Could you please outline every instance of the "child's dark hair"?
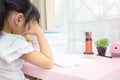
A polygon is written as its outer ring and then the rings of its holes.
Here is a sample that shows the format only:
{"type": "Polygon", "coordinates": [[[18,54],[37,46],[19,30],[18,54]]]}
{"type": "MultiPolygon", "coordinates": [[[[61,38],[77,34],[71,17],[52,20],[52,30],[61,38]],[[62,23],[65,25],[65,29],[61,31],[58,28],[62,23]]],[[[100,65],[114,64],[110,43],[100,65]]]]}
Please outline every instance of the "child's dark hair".
{"type": "Polygon", "coordinates": [[[28,0],[0,0],[0,33],[3,29],[4,25],[4,23],[6,19],[9,15],[9,14],[11,11],[15,11],[21,13],[23,13],[25,17],[25,24],[30,20],[33,18],[37,18],[35,19],[39,22],[40,15],[39,12],[33,4],[28,0]]]}

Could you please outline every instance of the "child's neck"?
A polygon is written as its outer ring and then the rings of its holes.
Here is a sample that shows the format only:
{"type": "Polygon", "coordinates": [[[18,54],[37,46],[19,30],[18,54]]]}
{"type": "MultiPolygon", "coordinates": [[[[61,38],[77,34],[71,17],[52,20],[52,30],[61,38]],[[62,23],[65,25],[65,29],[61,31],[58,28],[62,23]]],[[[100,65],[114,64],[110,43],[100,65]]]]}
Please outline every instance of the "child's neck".
{"type": "Polygon", "coordinates": [[[3,30],[1,30],[8,33],[12,33],[11,29],[7,26],[4,26],[3,30]]]}

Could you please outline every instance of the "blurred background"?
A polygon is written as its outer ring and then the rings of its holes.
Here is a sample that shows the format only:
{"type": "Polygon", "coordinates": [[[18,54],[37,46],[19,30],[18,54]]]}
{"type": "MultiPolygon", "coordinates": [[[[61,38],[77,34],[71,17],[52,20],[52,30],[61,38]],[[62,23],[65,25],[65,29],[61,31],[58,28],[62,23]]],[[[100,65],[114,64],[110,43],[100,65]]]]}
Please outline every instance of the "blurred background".
{"type": "MultiPolygon", "coordinates": [[[[53,36],[49,36],[48,39],[53,38],[54,38],[54,41],[52,41],[52,45],[60,42],[59,41],[65,41],[62,46],[66,47],[68,50],[73,51],[84,52],[84,48],[85,38],[84,33],[85,31],[89,31],[93,33],[93,37],[92,35],[93,40],[93,44],[94,46],[94,41],[101,38],[108,38],[110,42],[115,41],[120,41],[120,0],[31,0],[33,4],[35,4],[39,10],[41,15],[40,24],[40,26],[44,32],[48,34],[47,35],[53,32],[53,34],[57,34],[58,35],[56,38],[53,36]],[[58,36],[62,36],[62,38],[57,38],[58,36]],[[55,40],[56,42],[56,43],[54,42],[55,40]]],[[[61,43],[59,44],[62,44],[62,42],[61,43]]],[[[95,49],[94,47],[93,49],[95,49]]]]}

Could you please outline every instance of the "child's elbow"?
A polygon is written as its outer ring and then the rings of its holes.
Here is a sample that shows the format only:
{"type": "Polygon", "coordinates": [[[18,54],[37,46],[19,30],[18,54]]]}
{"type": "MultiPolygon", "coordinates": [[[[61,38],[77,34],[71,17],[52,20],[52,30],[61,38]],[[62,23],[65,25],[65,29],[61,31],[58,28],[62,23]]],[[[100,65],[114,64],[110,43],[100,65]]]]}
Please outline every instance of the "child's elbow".
{"type": "Polygon", "coordinates": [[[53,68],[54,64],[53,60],[48,60],[45,64],[43,68],[45,69],[49,69],[53,68]]]}
{"type": "Polygon", "coordinates": [[[49,69],[53,68],[54,64],[55,63],[52,62],[48,63],[45,67],[45,69],[49,69]]]}

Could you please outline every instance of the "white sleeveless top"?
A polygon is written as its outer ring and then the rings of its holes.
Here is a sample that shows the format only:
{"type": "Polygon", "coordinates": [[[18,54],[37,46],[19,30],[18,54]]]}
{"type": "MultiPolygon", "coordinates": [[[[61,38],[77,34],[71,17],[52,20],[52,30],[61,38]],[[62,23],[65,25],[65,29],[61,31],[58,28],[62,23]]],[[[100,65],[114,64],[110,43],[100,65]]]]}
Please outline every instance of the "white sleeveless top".
{"type": "Polygon", "coordinates": [[[21,57],[20,56],[24,54],[28,54],[28,53],[33,51],[34,49],[31,44],[30,44],[26,41],[25,40],[23,36],[19,35],[11,34],[3,32],[2,33],[0,36],[0,80],[25,80],[25,77],[21,69],[22,69],[22,64],[23,60],[19,58],[21,57]]]}

